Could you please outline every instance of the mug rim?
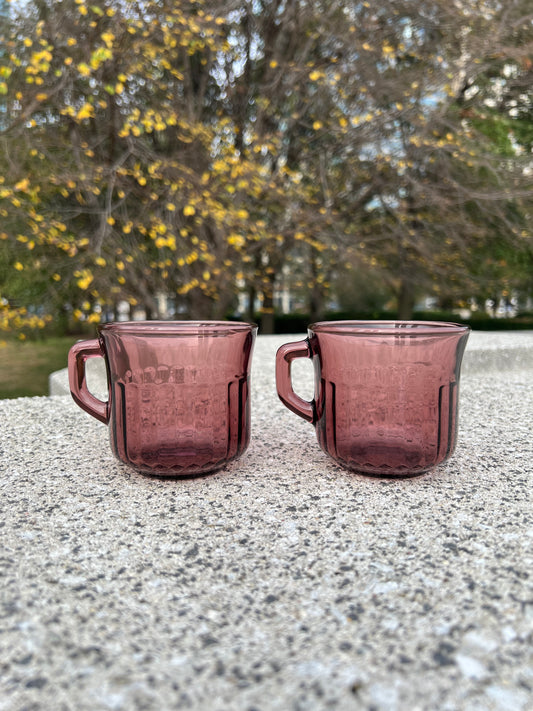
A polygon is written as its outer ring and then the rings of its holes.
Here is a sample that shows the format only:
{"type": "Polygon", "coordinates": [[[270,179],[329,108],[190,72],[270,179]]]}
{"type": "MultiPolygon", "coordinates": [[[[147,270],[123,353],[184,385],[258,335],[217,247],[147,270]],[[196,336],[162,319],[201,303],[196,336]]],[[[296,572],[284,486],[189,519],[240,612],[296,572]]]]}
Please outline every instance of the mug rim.
{"type": "Polygon", "coordinates": [[[189,321],[183,320],[141,320],[139,321],[115,321],[96,325],[99,334],[114,332],[119,334],[138,335],[172,335],[176,336],[185,335],[198,335],[207,336],[228,335],[245,332],[252,332],[257,331],[258,326],[253,323],[234,321],[210,320],[194,320],[189,321]]]}
{"type": "Polygon", "coordinates": [[[468,325],[441,321],[405,320],[348,320],[322,321],[311,324],[308,328],[308,332],[340,335],[361,336],[373,335],[374,336],[411,337],[434,335],[468,333],[472,330],[468,325]]]}

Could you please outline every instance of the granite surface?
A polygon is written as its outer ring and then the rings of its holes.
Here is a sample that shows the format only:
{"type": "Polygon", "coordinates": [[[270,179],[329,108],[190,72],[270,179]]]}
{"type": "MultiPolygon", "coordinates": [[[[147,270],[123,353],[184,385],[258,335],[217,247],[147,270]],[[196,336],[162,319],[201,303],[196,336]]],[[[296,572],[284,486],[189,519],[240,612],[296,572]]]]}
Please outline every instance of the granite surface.
{"type": "MultiPolygon", "coordinates": [[[[114,460],[108,445],[106,427],[79,410],[68,395],[0,401],[2,435],[0,439],[1,533],[0,562],[0,710],[13,711],[68,711],[193,709],[211,711],[312,711],[321,709],[382,711],[528,711],[533,699],[533,619],[531,482],[533,469],[533,334],[473,334],[467,350],[461,396],[460,438],[454,458],[433,472],[415,479],[383,480],[353,474],[339,468],[319,450],[312,427],[285,409],[275,394],[273,364],[276,347],[292,337],[258,337],[254,359],[252,444],[240,460],[214,475],[181,480],[151,478],[128,471],[114,460]]],[[[308,371],[303,362],[294,377],[303,394],[308,371]]]]}

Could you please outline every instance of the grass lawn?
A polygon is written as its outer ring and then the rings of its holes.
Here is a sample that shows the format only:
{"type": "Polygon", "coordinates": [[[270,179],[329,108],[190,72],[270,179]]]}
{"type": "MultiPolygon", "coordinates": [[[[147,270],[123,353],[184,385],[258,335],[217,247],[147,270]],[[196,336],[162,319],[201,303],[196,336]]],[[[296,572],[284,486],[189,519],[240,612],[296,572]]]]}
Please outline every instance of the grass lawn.
{"type": "Polygon", "coordinates": [[[67,356],[70,346],[80,339],[73,337],[51,337],[41,341],[22,341],[8,340],[5,345],[0,345],[0,399],[31,396],[48,395],[48,375],[67,366],[67,356]]]}

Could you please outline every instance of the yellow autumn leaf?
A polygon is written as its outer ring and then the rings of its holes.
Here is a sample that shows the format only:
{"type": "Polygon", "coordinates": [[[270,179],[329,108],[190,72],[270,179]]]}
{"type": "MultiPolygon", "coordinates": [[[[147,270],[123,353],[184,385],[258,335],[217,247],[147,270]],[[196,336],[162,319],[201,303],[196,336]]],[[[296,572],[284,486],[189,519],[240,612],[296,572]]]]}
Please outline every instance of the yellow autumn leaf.
{"type": "Polygon", "coordinates": [[[28,178],[25,178],[15,184],[15,190],[24,191],[28,189],[30,183],[28,178]]]}
{"type": "Polygon", "coordinates": [[[194,206],[190,205],[186,205],[183,210],[183,214],[186,216],[193,216],[196,212],[194,206]]]}
{"type": "Polygon", "coordinates": [[[87,289],[93,280],[93,279],[92,275],[87,275],[77,281],[77,285],[80,289],[84,290],[87,289]]]}
{"type": "Polygon", "coordinates": [[[111,47],[115,38],[115,36],[112,32],[108,31],[101,34],[101,37],[104,42],[108,48],[112,48],[111,47]]]}
{"type": "Polygon", "coordinates": [[[77,65],[78,72],[82,75],[82,76],[87,77],[91,74],[91,69],[89,65],[83,62],[77,65]]]}
{"type": "Polygon", "coordinates": [[[231,234],[227,239],[228,244],[236,247],[240,247],[244,246],[245,242],[245,241],[244,237],[238,234],[231,234]]]}

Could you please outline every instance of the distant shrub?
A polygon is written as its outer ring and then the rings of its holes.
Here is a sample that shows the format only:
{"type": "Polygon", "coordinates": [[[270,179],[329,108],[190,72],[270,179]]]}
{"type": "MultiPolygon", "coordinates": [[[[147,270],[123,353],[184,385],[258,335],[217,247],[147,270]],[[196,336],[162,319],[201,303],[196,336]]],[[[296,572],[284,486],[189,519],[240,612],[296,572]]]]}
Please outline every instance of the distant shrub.
{"type": "MultiPolygon", "coordinates": [[[[452,312],[430,311],[418,311],[413,313],[413,320],[424,321],[443,321],[463,324],[469,326],[474,330],[484,331],[533,330],[533,313],[521,313],[515,317],[501,318],[494,318],[484,314],[474,314],[468,319],[461,318],[458,314],[452,312]]],[[[294,314],[276,314],[274,320],[274,329],[276,334],[287,334],[306,333],[311,321],[308,314],[296,313],[294,314]]],[[[341,320],[395,320],[396,316],[394,312],[387,311],[361,312],[340,311],[327,313],[320,320],[334,321],[341,320]]],[[[259,331],[261,334],[261,319],[259,315],[255,320],[259,325],[259,331]]]]}

